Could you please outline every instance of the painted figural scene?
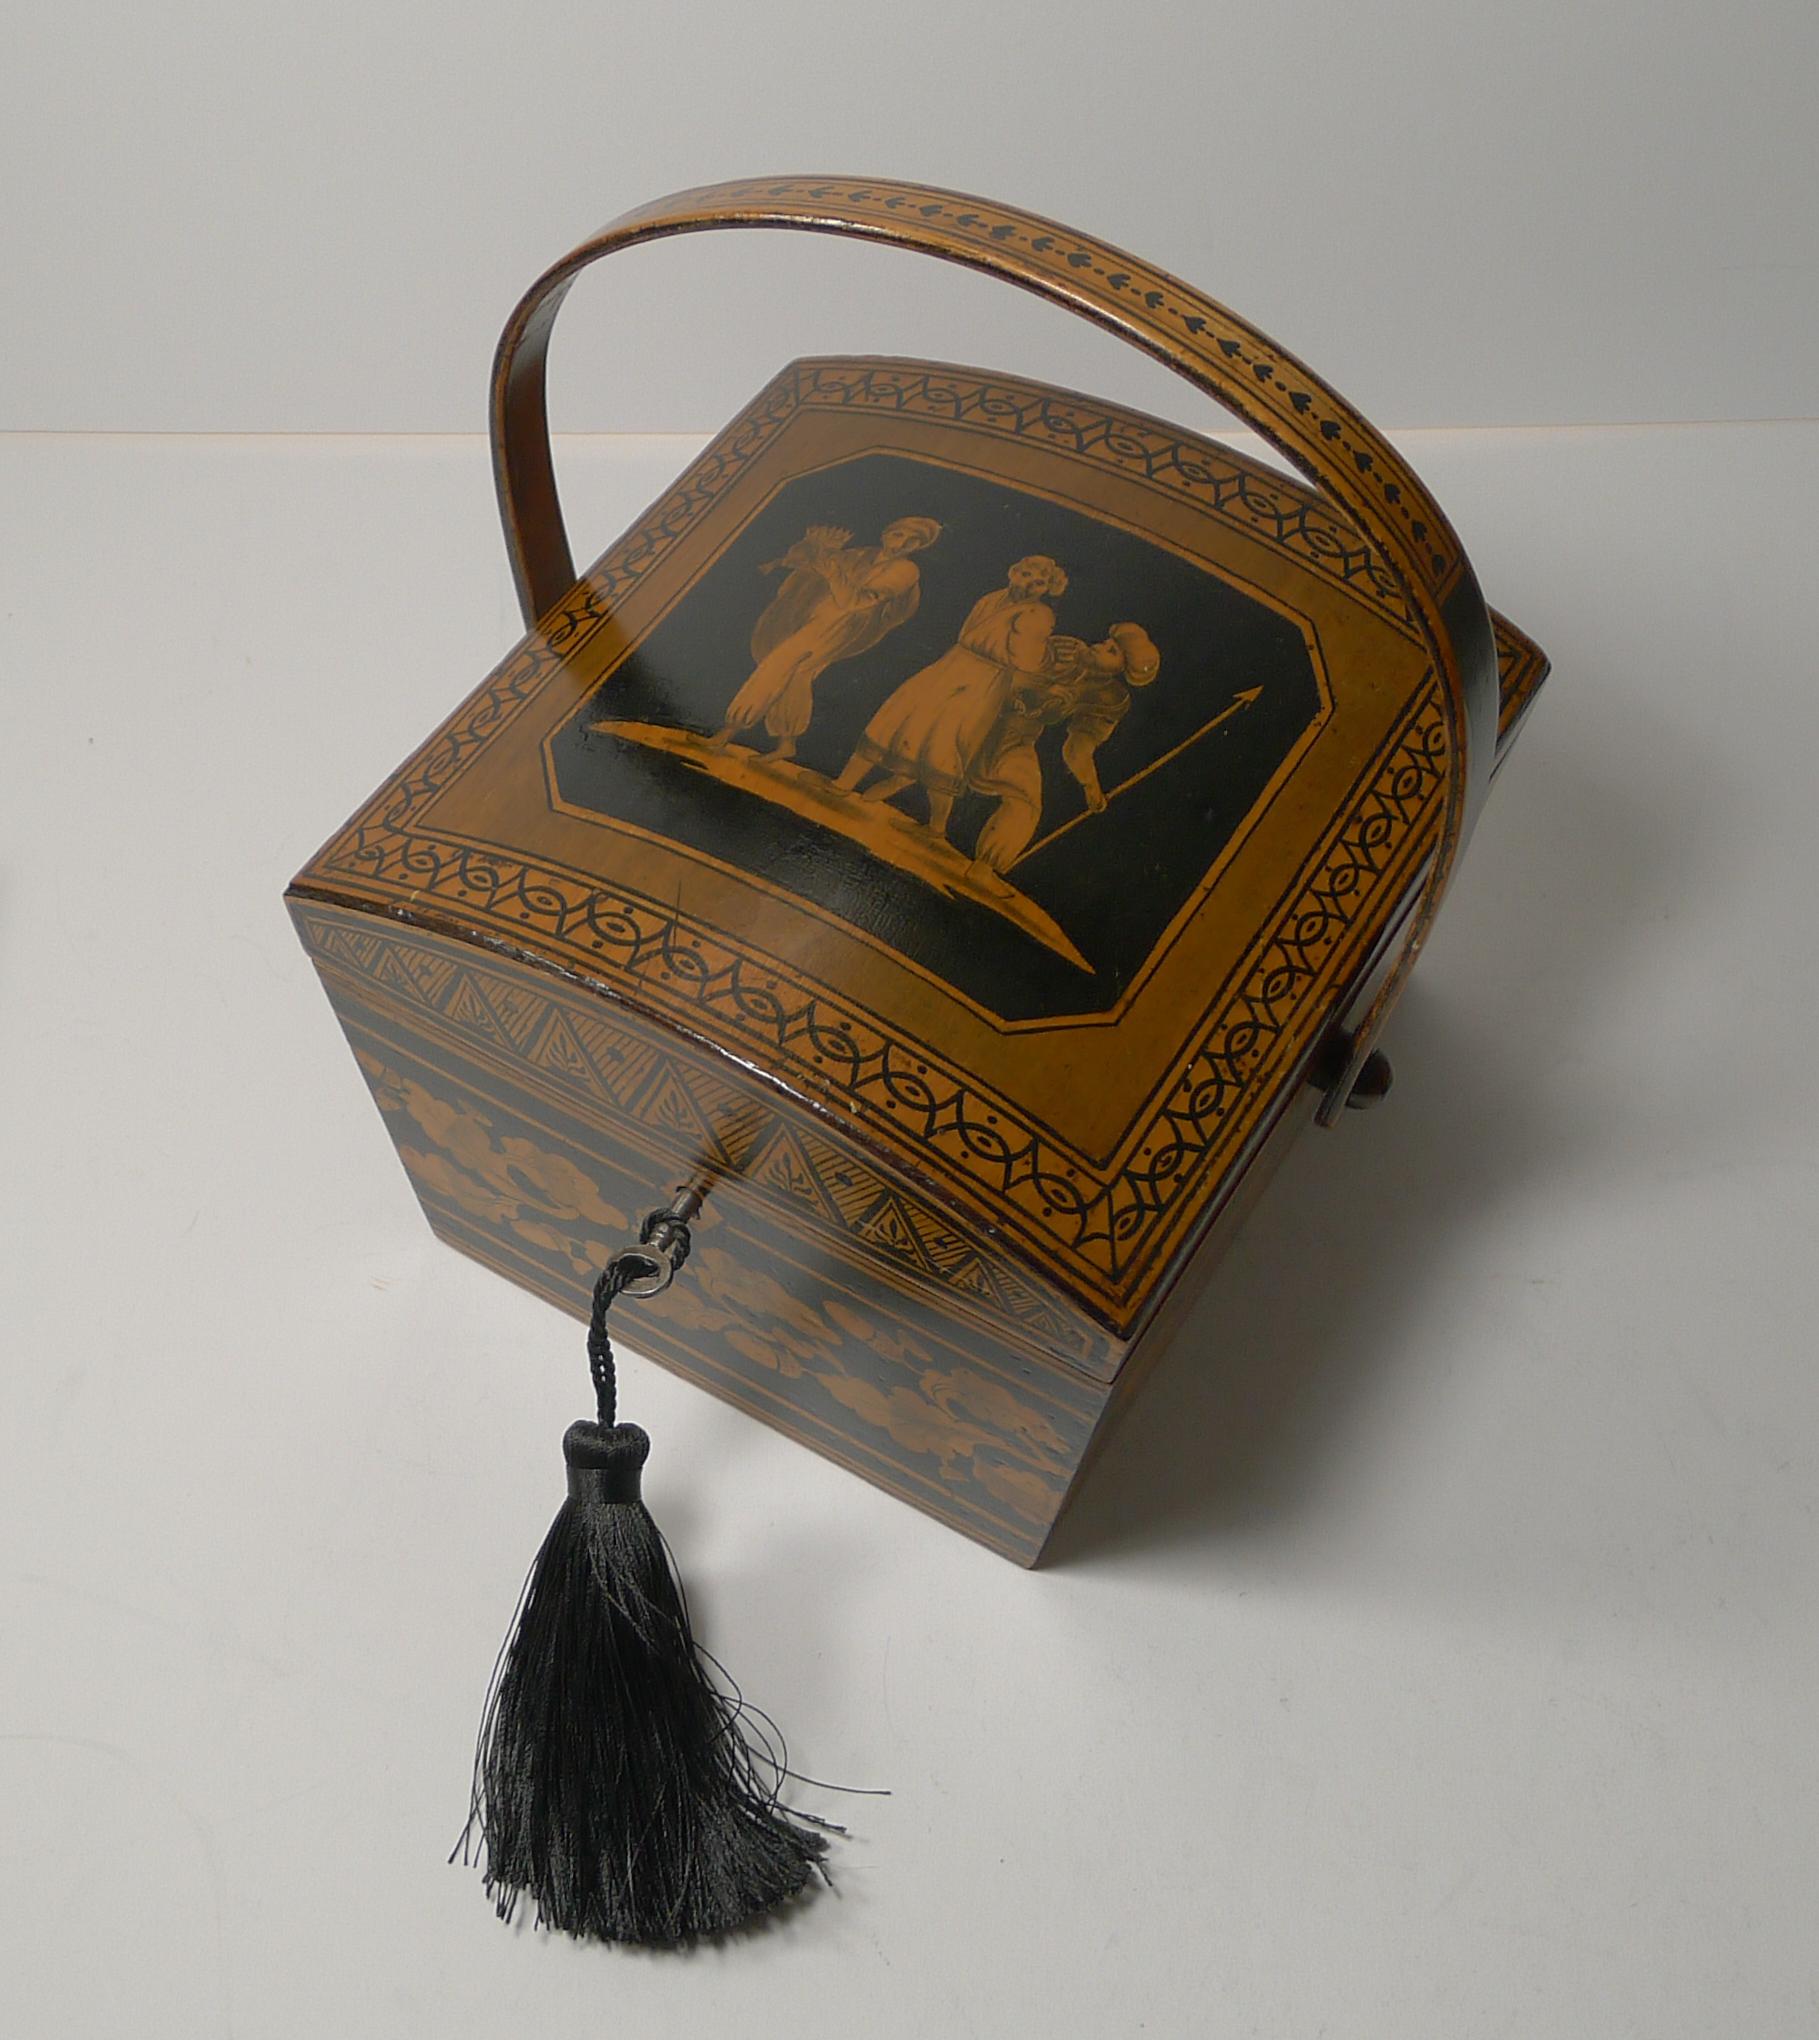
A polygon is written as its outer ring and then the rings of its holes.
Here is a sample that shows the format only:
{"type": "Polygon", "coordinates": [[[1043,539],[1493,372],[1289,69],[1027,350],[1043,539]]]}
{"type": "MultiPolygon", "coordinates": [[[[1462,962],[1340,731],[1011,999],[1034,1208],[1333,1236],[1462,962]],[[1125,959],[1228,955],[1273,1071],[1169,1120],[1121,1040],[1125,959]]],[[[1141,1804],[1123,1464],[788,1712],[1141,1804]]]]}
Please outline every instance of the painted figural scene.
{"type": "MultiPolygon", "coordinates": [[[[951,649],[898,684],[873,715],[836,779],[808,788],[798,770],[769,788],[736,765],[739,780],[790,806],[811,802],[822,819],[941,888],[976,892],[1080,968],[1091,968],[1047,915],[1017,892],[1005,876],[1033,844],[1043,811],[1043,767],[1038,742],[1051,728],[1065,731],[1060,757],[1095,814],[1108,806],[1094,763],[1097,749],[1159,669],[1159,653],[1140,624],[1118,622],[1098,645],[1057,633],[1055,602],[1067,589],[1067,572],[1052,558],[1035,554],[1011,564],[1003,586],[978,597],[951,649]],[[913,788],[919,796],[918,833],[872,825],[864,809],[830,810],[830,795],[888,804],[913,788]],[[994,802],[968,860],[949,844],[955,799],[970,789],[994,802]]],[[[706,771],[723,771],[733,746],[769,746],[760,755],[773,772],[790,766],[814,716],[814,688],[830,668],[878,644],[919,607],[922,578],[913,555],[935,544],[942,529],[931,517],[911,516],[890,523],[875,546],[855,546],[848,530],[817,525],[766,570],[788,573],[751,635],[754,669],[732,698],[722,728],[703,746],[603,718],[599,729],[665,742],[706,771]]]]}
{"type": "MultiPolygon", "coordinates": [[[[854,920],[893,883],[909,882],[932,926],[946,904],[961,914],[952,949],[999,948],[1014,930],[1007,967],[1033,982],[1059,964],[1052,1001],[1116,997],[1160,911],[1176,910],[1259,799],[1318,704],[1301,634],[1213,576],[1088,517],[919,463],[888,459],[897,488],[863,524],[850,476],[843,502],[820,475],[787,488],[762,522],[769,544],[723,555],[591,701],[577,736],[717,788],[743,806],[762,801],[773,821],[712,842],[720,813],[706,793],[665,804],[664,831],[801,891],[842,854],[861,859],[832,905],[854,920]],[[793,853],[780,831],[797,824],[841,848],[793,853]],[[1115,867],[1148,890],[1107,906],[1106,870],[1115,867]],[[788,526],[780,515],[798,490],[807,500],[788,526]],[[1137,924],[1118,954],[1118,920],[1137,924]]],[[[636,804],[639,793],[623,771],[586,805],[636,804]]],[[[910,905],[891,922],[896,947],[927,939],[910,905]]]]}

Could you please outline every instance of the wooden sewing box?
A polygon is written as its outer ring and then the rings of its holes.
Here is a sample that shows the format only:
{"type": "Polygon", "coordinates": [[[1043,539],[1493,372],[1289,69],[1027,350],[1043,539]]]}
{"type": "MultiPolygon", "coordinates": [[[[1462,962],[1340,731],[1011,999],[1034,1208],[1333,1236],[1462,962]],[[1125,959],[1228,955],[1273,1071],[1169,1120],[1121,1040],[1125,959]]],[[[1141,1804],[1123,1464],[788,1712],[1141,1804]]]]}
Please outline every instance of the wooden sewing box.
{"type": "Polygon", "coordinates": [[[500,499],[528,635],[300,871],[286,900],[429,1221],[441,1239],[579,1316],[600,1266],[684,1186],[703,1194],[692,1258],[668,1292],[622,1318],[628,1344],[989,1546],[1033,1565],[1105,1431],[1286,1141],[1387,1087],[1376,1037],[1431,923],[1490,780],[1547,672],[1541,652],[1487,608],[1453,529],[1402,456],[1323,381],[1228,309],[1129,254],[1016,209],[921,186],[791,177],[699,189],[632,212],[545,274],[517,308],[496,357],[492,421],[500,499]],[[1171,425],[1007,374],[897,359],[808,359],[789,364],[585,574],[573,571],[549,462],[543,371],[551,321],[572,278],[597,256],[672,234],[724,228],[802,229],[866,237],[1002,277],[1132,340],[1258,432],[1309,484],[1171,425]]]}

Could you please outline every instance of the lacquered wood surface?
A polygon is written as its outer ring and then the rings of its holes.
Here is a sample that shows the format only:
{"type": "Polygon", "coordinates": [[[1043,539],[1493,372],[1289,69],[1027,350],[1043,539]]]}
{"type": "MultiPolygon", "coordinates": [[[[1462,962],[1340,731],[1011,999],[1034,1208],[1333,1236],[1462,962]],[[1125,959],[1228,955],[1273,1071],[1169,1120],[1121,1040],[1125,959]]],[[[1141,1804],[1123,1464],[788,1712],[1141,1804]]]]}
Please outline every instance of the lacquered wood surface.
{"type": "Polygon", "coordinates": [[[1351,1033],[1352,1049],[1321,1104],[1323,1120],[1340,1110],[1424,942],[1488,788],[1495,748],[1497,663],[1490,621],[1474,575],[1442,510],[1399,454],[1335,389],[1259,329],[1199,290],[1116,247],[1047,219],[963,193],[878,179],[788,177],[737,180],[662,197],[626,214],[543,273],[508,320],[494,362],[492,423],[501,511],[527,624],[559,603],[574,574],[549,457],[544,368],[551,327],[575,276],[607,253],[676,234],[733,228],[790,229],[856,236],[963,265],[1016,284],[1133,342],[1242,419],[1320,489],[1395,585],[1438,678],[1446,770],[1439,831],[1402,958],[1351,1033]]]}
{"type": "MultiPolygon", "coordinates": [[[[1449,760],[1442,693],[1418,626],[1384,562],[1313,493],[1231,450],[1070,392],[935,363],[833,360],[795,363],[774,381],[297,877],[291,909],[437,1234],[577,1313],[599,1266],[681,1182],[706,1193],[700,1253],[635,1336],[655,1357],[1025,1564],[1037,1560],[1107,1423],[1127,1402],[1272,1160],[1314,1115],[1334,1042],[1406,960],[1446,825],[1449,760]]],[[[1547,670],[1533,644],[1498,622],[1499,735],[1507,747],[1547,670]]]]}
{"type": "Polygon", "coordinates": [[[775,382],[298,880],[314,897],[359,900],[542,958],[754,1065],[930,1185],[966,1224],[991,1228],[1042,1284],[1125,1338],[1325,1030],[1437,849],[1446,793],[1444,720],[1415,629],[1375,557],[1304,490],[1219,447],[1071,393],[924,363],[800,363],[775,382]],[[1038,733],[1043,857],[1071,859],[1056,884],[1028,889],[1054,935],[965,882],[989,818],[936,823],[929,785],[842,787],[846,739],[815,756],[823,716],[869,732],[900,695],[939,681],[980,597],[1003,585],[1031,533],[1064,550],[1079,586],[1032,603],[1058,642],[1141,625],[1165,653],[1098,750],[1107,807],[1088,814],[1058,729],[1038,733]],[[751,649],[791,545],[814,531],[815,504],[880,459],[901,469],[852,551],[941,483],[952,532],[914,554],[923,594],[915,617],[819,679],[800,755],[781,764],[771,733],[717,730],[757,673],[751,649]],[[1238,628],[1209,632],[1141,566],[1152,556],[1301,645],[1320,697],[1313,723],[1287,724],[1246,801],[1218,806],[1276,687],[1308,684],[1247,654],[1238,628]],[[1158,908],[1167,911],[1113,970],[1084,930],[1158,908]],[[695,649],[665,668],[656,651],[684,626],[695,649]],[[881,820],[923,860],[878,854],[881,820]],[[662,783],[656,806],[624,808],[625,788],[662,783]],[[958,952],[990,944],[967,975],[942,962],[958,952]],[[959,481],[984,494],[982,508],[950,498],[959,481]]]}

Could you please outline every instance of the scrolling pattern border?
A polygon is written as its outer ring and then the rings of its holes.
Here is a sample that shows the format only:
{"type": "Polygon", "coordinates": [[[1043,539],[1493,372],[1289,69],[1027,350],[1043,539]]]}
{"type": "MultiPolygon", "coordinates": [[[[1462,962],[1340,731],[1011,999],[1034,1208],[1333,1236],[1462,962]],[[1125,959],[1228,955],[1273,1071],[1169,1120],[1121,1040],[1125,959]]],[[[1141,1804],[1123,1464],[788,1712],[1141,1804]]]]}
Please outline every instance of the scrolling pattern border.
{"type": "Polygon", "coordinates": [[[918,363],[813,361],[801,362],[801,400],[808,407],[898,412],[1033,441],[1098,466],[1115,469],[1189,501],[1239,530],[1258,537],[1359,599],[1414,642],[1420,637],[1405,596],[1374,550],[1312,490],[1201,438],[1186,435],[1162,422],[1009,376],[987,376],[918,363]]]}

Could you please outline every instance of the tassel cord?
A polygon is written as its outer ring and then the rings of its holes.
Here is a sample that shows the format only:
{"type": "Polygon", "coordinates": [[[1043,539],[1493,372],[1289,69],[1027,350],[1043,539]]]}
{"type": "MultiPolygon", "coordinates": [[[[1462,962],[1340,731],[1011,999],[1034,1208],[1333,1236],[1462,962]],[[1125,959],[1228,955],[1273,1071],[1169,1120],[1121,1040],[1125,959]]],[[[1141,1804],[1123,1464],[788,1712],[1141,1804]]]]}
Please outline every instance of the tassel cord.
{"type": "Polygon", "coordinates": [[[616,1255],[604,1268],[594,1287],[587,1340],[589,1365],[596,1396],[597,1420],[602,1427],[610,1428],[616,1423],[616,1371],[613,1351],[606,1325],[607,1311],[631,1278],[627,1255],[616,1255]]]}
{"type": "Polygon", "coordinates": [[[606,1321],[613,1300],[635,1283],[643,1294],[655,1294],[676,1277],[688,1259],[692,1240],[687,1219],[674,1209],[651,1212],[640,1227],[640,1249],[615,1255],[606,1265],[596,1283],[592,1298],[587,1344],[590,1372],[596,1394],[597,1422],[606,1429],[616,1423],[616,1367],[606,1321]],[[667,1258],[667,1267],[648,1249],[654,1247],[667,1258]]]}

